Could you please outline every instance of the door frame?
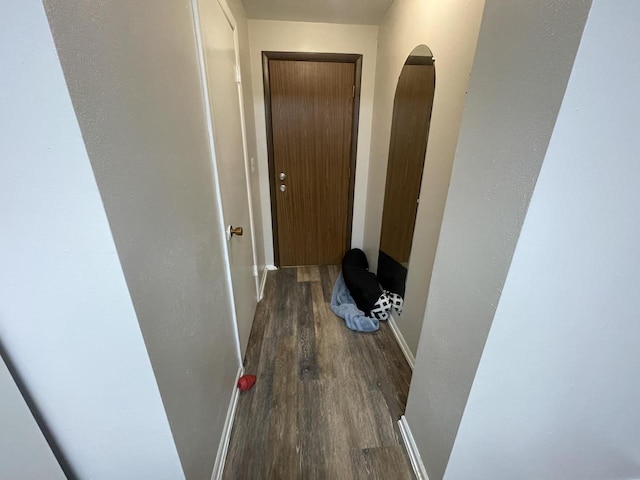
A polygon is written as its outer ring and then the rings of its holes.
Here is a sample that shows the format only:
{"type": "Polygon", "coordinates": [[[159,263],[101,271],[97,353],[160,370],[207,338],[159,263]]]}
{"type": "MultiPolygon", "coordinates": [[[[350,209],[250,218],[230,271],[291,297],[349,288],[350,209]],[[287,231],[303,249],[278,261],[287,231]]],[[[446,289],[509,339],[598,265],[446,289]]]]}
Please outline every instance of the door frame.
{"type": "Polygon", "coordinates": [[[278,229],[276,205],[277,182],[275,168],[273,144],[273,131],[271,109],[271,99],[269,69],[269,60],[309,61],[318,62],[351,63],[355,65],[355,84],[352,121],[349,180],[347,212],[347,225],[346,248],[351,245],[354,199],[355,179],[360,101],[362,66],[362,54],[325,53],[292,52],[262,51],[263,80],[264,94],[268,162],[273,240],[274,262],[276,266],[280,267],[278,229]]]}

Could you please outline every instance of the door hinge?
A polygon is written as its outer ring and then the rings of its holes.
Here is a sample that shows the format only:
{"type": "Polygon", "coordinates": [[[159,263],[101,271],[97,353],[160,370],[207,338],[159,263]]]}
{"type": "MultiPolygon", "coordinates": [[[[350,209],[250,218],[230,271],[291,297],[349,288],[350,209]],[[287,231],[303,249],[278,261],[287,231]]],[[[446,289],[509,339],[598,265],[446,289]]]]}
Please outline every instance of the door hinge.
{"type": "Polygon", "coordinates": [[[252,265],[252,273],[254,277],[258,277],[258,269],[257,265],[252,265]]]}
{"type": "Polygon", "coordinates": [[[241,83],[241,71],[239,65],[235,65],[235,80],[237,84],[241,83]]]}
{"type": "Polygon", "coordinates": [[[355,85],[353,85],[352,88],[352,98],[355,98],[355,85]]]}

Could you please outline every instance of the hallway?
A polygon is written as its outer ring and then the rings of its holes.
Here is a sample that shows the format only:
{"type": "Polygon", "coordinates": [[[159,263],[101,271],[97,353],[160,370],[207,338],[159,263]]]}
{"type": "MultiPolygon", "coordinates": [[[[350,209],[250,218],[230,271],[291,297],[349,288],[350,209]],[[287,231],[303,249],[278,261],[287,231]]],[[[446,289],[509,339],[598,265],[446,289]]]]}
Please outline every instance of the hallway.
{"type": "Polygon", "coordinates": [[[411,375],[411,371],[387,323],[382,321],[380,331],[370,334],[352,332],[329,309],[332,288],[340,267],[325,266],[283,269],[269,272],[263,300],[258,305],[245,360],[245,373],[257,375],[257,381],[252,389],[240,394],[224,472],[224,479],[361,479],[414,479],[397,423],[405,408],[411,375]]]}

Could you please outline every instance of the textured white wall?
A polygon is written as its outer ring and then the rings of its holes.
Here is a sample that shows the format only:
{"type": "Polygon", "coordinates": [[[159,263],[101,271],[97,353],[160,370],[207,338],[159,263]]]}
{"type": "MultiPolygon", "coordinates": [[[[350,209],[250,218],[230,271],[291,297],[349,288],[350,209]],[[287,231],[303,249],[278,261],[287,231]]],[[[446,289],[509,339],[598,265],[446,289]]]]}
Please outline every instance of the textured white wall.
{"type": "Polygon", "coordinates": [[[243,0],[250,18],[260,19],[329,23],[342,24],[378,25],[384,14],[394,0],[361,0],[339,1],[295,0],[276,0],[272,1],[256,0],[243,0]]]}
{"type": "Polygon", "coordinates": [[[66,478],[55,457],[2,358],[0,358],[0,411],[0,464],[0,478],[16,480],[46,479],[51,480],[62,480],[66,478]]]}
{"type": "Polygon", "coordinates": [[[206,125],[203,96],[190,0],[156,2],[152,0],[131,2],[86,2],[82,0],[46,0],[49,19],[74,105],[118,251],[184,470],[188,479],[205,479],[211,475],[239,363],[223,247],[226,240],[218,211],[206,125]]]}
{"type": "MultiPolygon", "coordinates": [[[[437,250],[406,412],[406,416],[431,480],[441,480],[443,475],[505,279],[530,198],[558,113],[591,2],[493,0],[486,3],[461,127],[437,250]]],[[[438,52],[434,49],[438,76],[438,52]]]]}
{"type": "Polygon", "coordinates": [[[105,213],[56,52],[42,3],[13,0],[3,3],[3,13],[0,17],[0,56],[3,72],[0,81],[0,265],[0,339],[6,352],[78,478],[106,479],[178,479],[184,476],[105,213]]]}
{"type": "Polygon", "coordinates": [[[637,370],[640,363],[640,297],[637,290],[640,283],[640,146],[634,133],[640,131],[640,119],[638,115],[640,64],[635,59],[640,15],[640,4],[631,0],[612,2],[597,0],[593,4],[551,141],[537,182],[445,476],[447,480],[477,478],[510,479],[589,480],[640,478],[640,377],[637,370]],[[594,69],[594,58],[607,60],[594,69]]]}
{"type": "Polygon", "coordinates": [[[422,325],[431,275],[463,108],[467,85],[472,64],[484,1],[396,0],[387,13],[380,27],[373,116],[371,154],[368,182],[364,239],[365,250],[372,266],[377,265],[394,97],[398,79],[406,58],[417,45],[424,44],[430,48],[435,58],[436,83],[433,110],[421,191],[421,199],[417,214],[412,252],[410,260],[403,314],[397,323],[409,347],[415,355],[422,325]]]}
{"type": "Polygon", "coordinates": [[[260,189],[261,219],[263,229],[265,258],[268,265],[274,263],[270,191],[268,171],[268,162],[263,84],[262,51],[282,51],[340,53],[354,53],[363,55],[361,87],[361,98],[356,162],[352,240],[352,247],[362,247],[364,231],[364,216],[367,198],[367,183],[371,138],[372,106],[374,87],[378,26],[325,24],[315,23],[249,20],[249,33],[251,49],[251,62],[257,145],[257,160],[260,189]]]}

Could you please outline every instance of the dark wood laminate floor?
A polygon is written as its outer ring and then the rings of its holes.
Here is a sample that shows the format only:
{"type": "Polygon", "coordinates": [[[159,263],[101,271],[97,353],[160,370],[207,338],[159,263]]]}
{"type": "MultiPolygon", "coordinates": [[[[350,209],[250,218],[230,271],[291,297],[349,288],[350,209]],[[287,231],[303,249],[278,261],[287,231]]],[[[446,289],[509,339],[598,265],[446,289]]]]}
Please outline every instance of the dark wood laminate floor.
{"type": "Polygon", "coordinates": [[[359,333],[348,330],[343,321],[332,313],[329,306],[333,284],[340,270],[337,266],[281,269],[269,273],[263,300],[259,303],[245,358],[245,372],[257,375],[257,382],[251,390],[240,393],[223,478],[249,480],[272,479],[340,479],[413,479],[414,477],[396,422],[404,412],[411,375],[411,371],[387,323],[383,321],[377,333],[359,333]]]}

